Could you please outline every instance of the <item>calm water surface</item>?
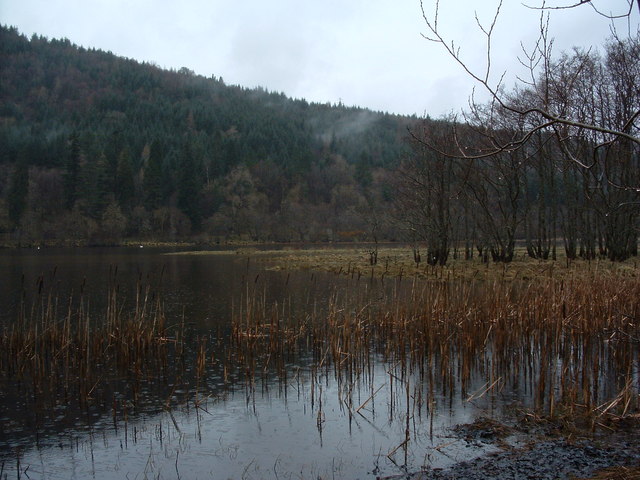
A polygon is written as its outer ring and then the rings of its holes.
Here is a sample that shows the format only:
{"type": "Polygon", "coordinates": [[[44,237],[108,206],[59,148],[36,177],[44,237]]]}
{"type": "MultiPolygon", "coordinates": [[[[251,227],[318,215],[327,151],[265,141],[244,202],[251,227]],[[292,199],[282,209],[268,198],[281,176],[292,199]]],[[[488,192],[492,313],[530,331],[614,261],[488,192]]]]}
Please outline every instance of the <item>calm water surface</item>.
{"type": "MultiPolygon", "coordinates": [[[[442,466],[467,458],[469,453],[459,441],[450,438],[449,428],[501,407],[488,401],[466,402],[458,395],[431,394],[431,406],[422,400],[428,396],[418,378],[398,384],[389,365],[374,361],[363,375],[345,385],[332,370],[318,373],[311,354],[303,352],[287,364],[285,378],[265,368],[257,380],[247,381],[243,376],[213,365],[197,387],[178,385],[174,378],[146,378],[140,388],[140,398],[134,406],[121,379],[110,379],[108,385],[97,389],[92,406],[78,409],[71,400],[57,399],[46,412],[28,412],[19,385],[4,385],[0,399],[0,458],[6,478],[84,479],[159,478],[371,478],[417,470],[423,465],[442,466]]],[[[265,263],[239,255],[166,255],[177,249],[120,248],[116,249],[72,249],[13,250],[0,252],[0,323],[10,325],[18,314],[22,297],[26,305],[38,299],[38,290],[52,292],[65,300],[69,295],[90,300],[90,308],[98,312],[105,301],[108,285],[119,285],[121,301],[132,303],[140,283],[163,297],[169,319],[188,322],[194,352],[196,339],[207,338],[211,346],[228,332],[232,312],[238,308],[248,287],[260,293],[267,303],[280,302],[293,317],[323,308],[335,295],[373,302],[387,295],[401,295],[412,286],[410,281],[374,281],[307,272],[275,272],[265,263]]],[[[486,380],[479,377],[473,387],[480,389],[486,380]]]]}

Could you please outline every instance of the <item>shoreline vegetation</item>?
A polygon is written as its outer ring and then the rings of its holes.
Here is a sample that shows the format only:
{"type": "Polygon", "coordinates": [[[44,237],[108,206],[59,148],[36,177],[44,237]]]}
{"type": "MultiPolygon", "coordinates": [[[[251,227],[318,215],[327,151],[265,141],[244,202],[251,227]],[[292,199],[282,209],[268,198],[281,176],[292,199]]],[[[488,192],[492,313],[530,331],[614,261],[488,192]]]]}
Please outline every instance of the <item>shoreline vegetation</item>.
{"type": "Polygon", "coordinates": [[[59,243],[36,243],[19,245],[15,243],[0,243],[0,249],[59,248],[183,248],[188,250],[164,253],[168,255],[234,255],[251,258],[267,265],[267,269],[276,271],[305,270],[381,279],[399,277],[407,277],[432,280],[450,280],[460,278],[475,279],[500,278],[504,280],[530,280],[542,277],[560,277],[589,274],[593,276],[601,274],[629,276],[639,276],[640,257],[632,257],[624,261],[612,261],[603,256],[592,259],[570,259],[560,252],[555,260],[531,258],[524,247],[517,247],[512,262],[483,261],[479,254],[470,259],[452,258],[444,265],[430,265],[423,260],[416,263],[416,253],[420,254],[420,250],[404,242],[381,242],[378,247],[371,243],[364,242],[298,243],[263,243],[236,241],[222,242],[168,241],[145,241],[129,240],[115,245],[89,245],[83,242],[59,243]]]}
{"type": "MultiPolygon", "coordinates": [[[[380,352],[390,364],[401,365],[396,376],[409,392],[411,372],[420,372],[420,381],[411,386],[413,394],[406,397],[422,399],[426,405],[433,406],[434,371],[453,399],[458,387],[469,402],[488,396],[496,398],[509,386],[534,393],[532,403],[515,406],[514,416],[490,420],[490,425],[478,420],[458,427],[467,430],[468,444],[491,443],[499,447],[499,454],[481,456],[477,462],[458,462],[448,469],[425,470],[390,478],[435,479],[517,478],[535,471],[542,478],[639,478],[638,454],[640,412],[638,368],[640,275],[636,258],[621,262],[605,260],[535,260],[521,247],[511,263],[483,262],[481,258],[450,260],[445,267],[417,263],[411,246],[394,245],[375,249],[377,262],[372,262],[373,248],[358,247],[263,250],[247,247],[225,252],[191,251],[177,255],[239,255],[265,264],[267,269],[282,271],[304,270],[328,272],[364,281],[408,281],[420,286],[409,302],[393,299],[375,313],[342,314],[349,310],[338,305],[329,313],[327,331],[314,333],[310,338],[323,338],[328,342],[317,347],[316,352],[331,352],[333,365],[346,363],[346,378],[366,369],[367,353],[384,344],[380,352]],[[486,382],[480,390],[466,391],[468,381],[483,369],[486,382]],[[510,446],[496,431],[507,430],[521,439],[523,447],[510,446]],[[549,460],[556,458],[585,458],[579,468],[549,460]]],[[[258,316],[254,307],[244,320],[237,322],[238,337],[253,339],[245,356],[252,358],[292,348],[294,340],[283,340],[285,345],[274,350],[270,340],[262,348],[255,339],[268,337],[273,325],[272,311],[258,316]]]]}
{"type": "MultiPolygon", "coordinates": [[[[636,257],[619,263],[608,260],[533,260],[520,248],[511,263],[483,262],[482,258],[452,259],[445,267],[416,261],[416,249],[409,245],[226,245],[226,250],[193,250],[163,253],[167,255],[231,255],[263,265],[266,270],[325,272],[357,281],[414,282],[408,299],[394,294],[366,304],[351,304],[347,294],[329,298],[326,313],[292,314],[285,303],[269,303],[262,278],[249,283],[230,319],[230,335],[226,342],[214,332],[193,339],[182,323],[164,317],[163,299],[140,287],[134,311],[123,311],[115,290],[110,290],[104,329],[89,319],[82,302],[75,311],[43,292],[35,309],[26,305],[17,325],[3,328],[0,344],[6,353],[0,360],[0,380],[20,383],[36,412],[46,412],[48,400],[41,395],[48,390],[66,398],[78,390],[81,410],[102,402],[116,423],[125,422],[130,408],[106,390],[99,395],[103,378],[127,374],[128,390],[135,400],[154,367],[169,375],[177,370],[176,385],[188,393],[196,412],[208,408],[207,377],[222,368],[225,388],[237,381],[246,385],[248,399],[275,380],[284,389],[291,380],[288,366],[309,354],[309,371],[296,377],[313,387],[333,379],[344,396],[339,399],[350,417],[369,415],[355,385],[368,380],[373,363],[382,361],[389,373],[391,411],[408,422],[412,418],[433,415],[442,399],[447,403],[458,397],[468,403],[500,398],[504,390],[528,392],[513,405],[516,419],[526,418],[525,441],[533,450],[552,437],[574,445],[577,438],[581,452],[636,448],[640,442],[636,433],[640,420],[640,404],[638,368],[640,337],[640,272],[636,257]],[[617,440],[607,440],[615,431],[620,434],[617,440]]],[[[408,427],[405,440],[386,456],[392,461],[405,454],[414,440],[408,427]]],[[[423,470],[405,478],[477,478],[470,476],[449,477],[423,470]]],[[[490,430],[508,429],[515,418],[499,418],[490,430]]],[[[470,436],[483,435],[486,424],[469,425],[470,436]]],[[[318,430],[322,432],[322,404],[312,403],[310,409],[318,411],[318,430]]],[[[518,460],[486,457],[488,462],[516,465],[518,460]]],[[[623,466],[636,474],[635,459],[625,457],[623,466]]],[[[541,454],[570,448],[554,443],[541,454]]],[[[165,407],[169,412],[174,407],[168,399],[165,407]]],[[[504,453],[518,450],[506,445],[504,453]]],[[[371,399],[377,395],[371,384],[371,399]]]]}
{"type": "MultiPolygon", "coordinates": [[[[615,343],[620,348],[618,335],[625,335],[626,346],[613,356],[626,357],[625,366],[618,372],[628,380],[612,398],[599,406],[584,398],[574,403],[580,395],[565,403],[553,398],[553,380],[538,378],[539,393],[551,396],[541,400],[542,410],[536,409],[536,417],[546,422],[553,418],[584,423],[582,433],[596,430],[596,419],[628,419],[635,425],[639,419],[640,395],[631,393],[637,381],[637,347],[640,342],[639,326],[640,308],[640,274],[637,259],[615,262],[605,259],[568,261],[564,258],[541,260],[528,257],[524,248],[518,250],[514,260],[508,263],[484,262],[480,258],[451,260],[446,266],[417,264],[410,246],[394,245],[377,249],[377,264],[371,262],[372,250],[362,247],[286,248],[274,250],[246,247],[223,251],[190,251],[171,253],[167,255],[233,255],[263,264],[267,270],[289,272],[298,270],[347,276],[359,281],[415,281],[411,299],[388,298],[372,318],[360,318],[363,310],[354,318],[347,318],[339,331],[366,323],[369,328],[391,325],[395,336],[402,330],[405,338],[413,347],[411,355],[415,354],[415,332],[434,332],[432,322],[449,324],[457,336],[480,339],[476,353],[483,356],[488,341],[495,340],[497,324],[501,324],[505,331],[515,328],[524,335],[513,340],[516,351],[528,335],[533,335],[534,343],[545,337],[548,343],[539,345],[540,350],[561,357],[562,348],[583,350],[582,354],[568,362],[568,357],[560,359],[567,369],[592,373],[601,368],[605,350],[615,343]],[[592,357],[593,341],[604,342],[598,355],[592,357]],[[626,405],[616,414],[606,406],[618,406],[623,395],[626,405]],[[484,324],[482,333],[473,332],[478,322],[484,324]],[[446,297],[442,310],[432,310],[446,297]],[[580,366],[569,366],[575,359],[580,366]],[[476,319],[468,324],[470,315],[476,319]],[[420,325],[409,326],[417,320],[420,325]]],[[[263,303],[261,313],[254,307],[242,324],[252,334],[270,328],[273,320],[263,303]]],[[[574,388],[586,388],[576,376],[574,388]]],[[[349,336],[356,336],[361,332],[353,330],[349,336]]],[[[540,358],[540,368],[544,369],[544,358],[540,358]]],[[[590,388],[598,390],[596,379],[590,388]]],[[[258,305],[265,300],[253,298],[258,305]]],[[[556,371],[551,375],[565,376],[556,371]]],[[[340,351],[350,356],[354,352],[340,351]]],[[[442,339],[452,340],[445,334],[442,339]]],[[[609,428],[598,422],[599,427],[609,428]]]]}
{"type": "Polygon", "coordinates": [[[468,260],[462,259],[452,259],[444,266],[434,266],[415,261],[415,253],[409,245],[397,243],[388,245],[375,249],[360,245],[349,246],[348,244],[337,246],[316,244],[303,248],[284,246],[279,249],[262,249],[259,245],[231,247],[227,250],[195,250],[171,253],[167,255],[234,255],[251,258],[258,262],[265,264],[267,269],[277,271],[305,270],[332,273],[360,278],[380,279],[391,278],[412,278],[443,281],[458,279],[480,280],[497,279],[508,281],[528,281],[543,278],[561,278],[587,275],[593,278],[600,275],[609,275],[627,277],[639,277],[638,258],[634,257],[623,262],[615,262],[602,258],[591,260],[570,260],[560,255],[555,261],[529,258],[524,248],[518,249],[512,262],[483,262],[479,256],[468,260]],[[377,256],[374,264],[372,259],[373,255],[377,256]]]}

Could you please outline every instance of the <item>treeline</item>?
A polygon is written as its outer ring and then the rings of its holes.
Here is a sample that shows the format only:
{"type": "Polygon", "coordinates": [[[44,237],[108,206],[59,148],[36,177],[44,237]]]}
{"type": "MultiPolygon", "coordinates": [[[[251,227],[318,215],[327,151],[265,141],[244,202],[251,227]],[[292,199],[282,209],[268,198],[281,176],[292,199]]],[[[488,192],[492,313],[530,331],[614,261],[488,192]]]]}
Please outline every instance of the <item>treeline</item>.
{"type": "Polygon", "coordinates": [[[474,106],[462,123],[391,115],[343,105],[313,104],[277,93],[226,85],[222,78],[204,78],[185,69],[169,71],[104,52],[77,47],[67,40],[27,39],[11,28],[1,27],[0,38],[0,232],[10,243],[59,242],[110,244],[129,238],[142,240],[359,241],[400,240],[414,243],[416,260],[443,265],[453,256],[509,263],[521,243],[532,258],[555,258],[561,248],[568,259],[605,257],[618,262],[638,254],[640,191],[640,154],[638,145],[640,113],[640,42],[637,36],[624,40],[612,38],[603,53],[576,50],[548,63],[535,81],[506,95],[504,101],[474,106]],[[568,123],[550,123],[543,113],[573,119],[568,123]]]}
{"type": "Polygon", "coordinates": [[[627,39],[611,38],[603,53],[575,50],[550,63],[528,87],[511,92],[502,104],[479,105],[471,111],[463,125],[444,122],[426,122],[413,136],[413,153],[402,169],[398,191],[403,223],[414,241],[426,246],[425,259],[431,264],[445,264],[452,254],[469,258],[474,255],[502,262],[512,261],[518,241],[522,242],[530,256],[536,258],[556,258],[557,248],[562,248],[568,259],[605,257],[618,262],[637,255],[640,225],[640,40],[637,36],[627,39]],[[573,119],[563,123],[552,121],[561,117],[573,119]]]}
{"type": "Polygon", "coordinates": [[[316,104],[288,98],[284,94],[226,85],[222,78],[205,78],[185,69],[170,71],[98,50],[81,48],[66,40],[51,40],[34,35],[30,40],[11,27],[0,27],[0,233],[14,241],[26,242],[70,240],[112,244],[126,237],[165,240],[201,238],[205,240],[245,239],[266,241],[366,239],[372,227],[370,220],[373,203],[384,202],[378,210],[390,210],[389,172],[407,152],[406,133],[416,119],[340,105],[316,104]]]}

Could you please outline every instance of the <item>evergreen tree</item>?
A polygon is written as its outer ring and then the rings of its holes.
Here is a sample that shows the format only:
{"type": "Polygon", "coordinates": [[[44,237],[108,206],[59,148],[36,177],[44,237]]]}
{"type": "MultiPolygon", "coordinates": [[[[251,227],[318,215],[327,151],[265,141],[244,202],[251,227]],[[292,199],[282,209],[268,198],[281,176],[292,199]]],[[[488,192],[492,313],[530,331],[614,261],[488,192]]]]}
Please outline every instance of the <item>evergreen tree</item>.
{"type": "Polygon", "coordinates": [[[80,167],[80,147],[78,134],[74,132],[69,139],[66,162],[65,161],[64,187],[66,206],[70,211],[72,209],[78,197],[78,186],[80,167]]]}
{"type": "Polygon", "coordinates": [[[357,161],[355,165],[355,178],[362,186],[367,187],[371,185],[372,179],[372,175],[371,160],[369,156],[363,151],[359,156],[357,161]]]}
{"type": "MultiPolygon", "coordinates": [[[[124,215],[143,219],[166,206],[185,226],[187,216],[197,230],[202,218],[213,216],[219,208],[226,175],[240,167],[249,168],[256,182],[257,201],[248,209],[252,234],[269,224],[264,217],[264,194],[269,199],[267,213],[276,217],[291,187],[307,179],[310,171],[319,183],[313,187],[315,203],[330,202],[336,173],[322,174],[324,157],[339,157],[356,166],[360,152],[367,152],[367,161],[355,167],[361,186],[371,183],[371,167],[391,167],[403,143],[397,134],[414,122],[404,117],[386,116],[358,108],[336,107],[289,99],[283,94],[226,85],[219,79],[205,78],[186,71],[181,74],[98,51],[78,48],[66,40],[51,40],[36,36],[29,40],[10,27],[0,26],[3,101],[0,105],[0,117],[8,120],[0,124],[0,167],[10,174],[0,177],[0,189],[3,193],[0,222],[9,225],[9,193],[16,159],[21,151],[29,166],[29,203],[32,191],[51,194],[52,203],[86,220],[91,227],[75,229],[80,238],[93,235],[108,205],[117,205],[124,215]],[[134,215],[133,208],[139,199],[141,206],[134,215]],[[29,75],[24,75],[25,64],[29,66],[29,75]],[[189,147],[181,147],[188,136],[189,147]],[[149,145],[150,138],[161,140],[149,145]]],[[[68,239],[71,231],[59,223],[48,234],[68,239]]],[[[37,211],[39,199],[22,212],[22,223],[37,211]]]]}
{"type": "Polygon", "coordinates": [[[201,225],[201,213],[197,166],[192,149],[188,142],[183,148],[179,166],[178,183],[178,207],[191,221],[193,230],[198,231],[201,225]]]}
{"type": "Polygon", "coordinates": [[[131,163],[131,157],[127,148],[125,148],[119,153],[116,173],[115,190],[116,199],[121,208],[125,211],[130,210],[132,206],[134,197],[134,190],[133,169],[131,163]]]}
{"type": "Polygon", "coordinates": [[[161,147],[158,141],[154,141],[150,148],[150,152],[147,164],[144,170],[144,200],[145,206],[149,211],[154,210],[160,206],[162,202],[162,161],[163,163],[161,147]]]}
{"type": "Polygon", "coordinates": [[[117,197],[118,181],[118,171],[120,159],[123,150],[128,148],[123,139],[121,132],[115,131],[105,140],[104,149],[104,153],[107,161],[107,165],[109,180],[108,190],[114,192],[117,197]]]}
{"type": "Polygon", "coordinates": [[[97,220],[100,219],[106,207],[113,199],[113,195],[109,190],[109,170],[107,160],[104,154],[101,154],[97,161],[87,161],[81,172],[81,191],[79,196],[82,201],[84,213],[97,220]]]}
{"type": "Polygon", "coordinates": [[[27,206],[27,201],[29,174],[27,162],[21,155],[15,167],[8,194],[8,207],[9,219],[14,227],[18,227],[20,223],[23,214],[27,206]]]}

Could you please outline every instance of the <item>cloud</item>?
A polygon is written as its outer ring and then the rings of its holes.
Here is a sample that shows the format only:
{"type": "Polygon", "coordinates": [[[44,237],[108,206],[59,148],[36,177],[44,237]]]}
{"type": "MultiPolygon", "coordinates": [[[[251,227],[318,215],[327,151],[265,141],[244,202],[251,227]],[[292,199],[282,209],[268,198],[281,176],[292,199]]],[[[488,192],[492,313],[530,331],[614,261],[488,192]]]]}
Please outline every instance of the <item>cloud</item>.
{"type": "MultiPolygon", "coordinates": [[[[154,63],[167,68],[187,67],[199,74],[221,76],[228,82],[250,87],[258,86],[317,102],[337,102],[399,113],[437,116],[466,106],[473,85],[463,71],[439,46],[422,38],[420,34],[426,32],[418,0],[308,0],[283,0],[271,1],[186,0],[179,2],[164,0],[28,0],[12,1],[0,2],[0,17],[4,23],[15,26],[26,35],[37,33],[53,38],[66,37],[79,45],[109,50],[116,54],[154,63]]],[[[474,10],[485,26],[491,21],[497,1],[480,3],[473,0],[460,0],[455,2],[441,2],[440,26],[448,39],[455,41],[468,65],[480,74],[486,67],[486,41],[475,23],[474,10]]],[[[504,2],[492,46],[494,79],[508,71],[507,87],[511,86],[520,70],[517,64],[521,41],[530,46],[539,32],[539,12],[524,8],[520,2],[504,2]]],[[[587,7],[552,13],[552,34],[556,36],[556,53],[576,45],[600,44],[608,35],[608,22],[587,7]]],[[[606,10],[610,8],[604,0],[593,0],[606,10]]],[[[633,27],[637,29],[638,15],[634,10],[633,27]]],[[[425,0],[425,7],[430,13],[432,1],[425,0]]]]}
{"type": "Polygon", "coordinates": [[[238,28],[231,39],[231,45],[226,54],[225,63],[231,75],[238,78],[242,83],[255,85],[256,81],[269,82],[267,86],[277,90],[286,91],[291,91],[296,89],[302,78],[308,74],[308,64],[315,58],[314,46],[309,41],[308,37],[304,35],[298,30],[288,30],[279,29],[276,24],[264,23],[260,22],[248,28],[238,28]]]}

